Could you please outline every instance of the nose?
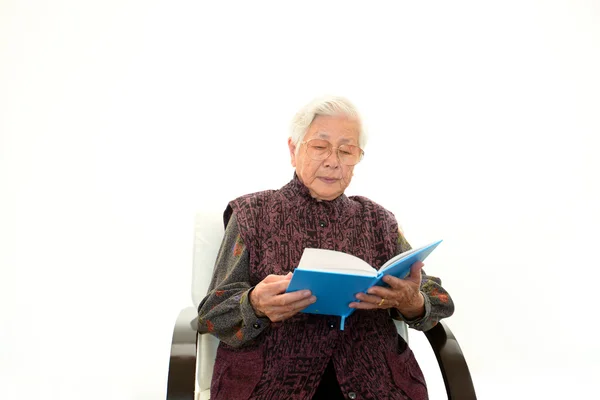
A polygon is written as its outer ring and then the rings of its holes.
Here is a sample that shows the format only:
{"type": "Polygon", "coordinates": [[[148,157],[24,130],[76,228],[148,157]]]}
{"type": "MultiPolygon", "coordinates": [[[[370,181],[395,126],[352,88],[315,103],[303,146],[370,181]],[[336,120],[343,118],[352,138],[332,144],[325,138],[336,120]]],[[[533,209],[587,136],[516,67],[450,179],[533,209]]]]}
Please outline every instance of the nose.
{"type": "Polygon", "coordinates": [[[337,149],[334,148],[329,155],[323,162],[323,166],[333,168],[338,168],[340,164],[340,162],[337,149]]]}

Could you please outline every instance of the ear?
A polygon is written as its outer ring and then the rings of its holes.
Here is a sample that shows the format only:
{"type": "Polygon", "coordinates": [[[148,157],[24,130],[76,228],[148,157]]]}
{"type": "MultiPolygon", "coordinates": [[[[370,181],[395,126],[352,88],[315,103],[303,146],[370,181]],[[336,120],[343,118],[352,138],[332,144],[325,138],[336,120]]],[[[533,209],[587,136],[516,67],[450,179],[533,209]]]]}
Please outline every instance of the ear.
{"type": "Polygon", "coordinates": [[[288,139],[288,145],[290,153],[292,167],[296,167],[296,146],[293,142],[291,137],[289,138],[288,139]]]}

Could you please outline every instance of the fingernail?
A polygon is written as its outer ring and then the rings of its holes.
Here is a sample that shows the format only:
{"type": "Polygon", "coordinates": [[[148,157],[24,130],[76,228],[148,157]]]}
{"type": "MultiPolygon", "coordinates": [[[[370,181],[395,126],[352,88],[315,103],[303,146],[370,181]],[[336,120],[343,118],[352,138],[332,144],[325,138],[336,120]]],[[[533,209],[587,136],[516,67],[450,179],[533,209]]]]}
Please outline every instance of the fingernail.
{"type": "Polygon", "coordinates": [[[317,297],[313,296],[310,298],[311,303],[315,303],[317,299],[315,298],[317,297]]]}
{"type": "Polygon", "coordinates": [[[311,292],[307,290],[308,291],[304,291],[303,290],[302,295],[306,297],[311,295],[311,292]]]}

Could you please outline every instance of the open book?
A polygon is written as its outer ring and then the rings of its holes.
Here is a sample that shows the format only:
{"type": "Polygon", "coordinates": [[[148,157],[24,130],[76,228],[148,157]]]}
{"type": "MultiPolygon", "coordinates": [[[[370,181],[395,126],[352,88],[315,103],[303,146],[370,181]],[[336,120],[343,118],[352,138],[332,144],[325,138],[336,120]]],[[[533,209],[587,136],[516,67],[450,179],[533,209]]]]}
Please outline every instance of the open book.
{"type": "Polygon", "coordinates": [[[302,312],[307,313],[342,316],[340,329],[344,330],[344,320],[356,310],[349,307],[349,303],[357,301],[355,295],[360,292],[365,292],[374,285],[387,286],[382,280],[385,275],[392,275],[402,279],[409,275],[411,265],[418,261],[423,261],[443,240],[439,240],[430,244],[404,252],[387,261],[378,271],[363,260],[353,255],[337,251],[311,248],[305,249],[286,292],[309,289],[316,298],[316,302],[305,308],[302,312]]]}

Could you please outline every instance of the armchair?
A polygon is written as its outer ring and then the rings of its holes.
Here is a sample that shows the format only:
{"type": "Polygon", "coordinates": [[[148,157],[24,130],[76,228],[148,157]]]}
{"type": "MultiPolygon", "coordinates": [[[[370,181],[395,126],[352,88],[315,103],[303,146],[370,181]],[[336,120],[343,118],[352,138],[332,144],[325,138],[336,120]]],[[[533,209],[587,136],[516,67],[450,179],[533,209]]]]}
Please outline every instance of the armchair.
{"type": "MultiPolygon", "coordinates": [[[[208,289],[213,269],[224,232],[222,213],[203,212],[196,215],[195,225],[192,282],[192,292],[193,306],[187,307],[181,310],[176,320],[172,339],[167,388],[167,400],[208,400],[210,396],[210,385],[218,341],[213,335],[199,335],[196,330],[198,314],[197,309],[208,289]]],[[[468,367],[457,341],[446,323],[442,321],[425,334],[437,358],[449,400],[475,400],[476,396],[468,367]]],[[[403,322],[395,321],[398,332],[408,343],[408,328],[403,322]]]]}

